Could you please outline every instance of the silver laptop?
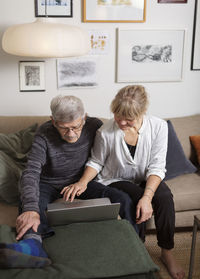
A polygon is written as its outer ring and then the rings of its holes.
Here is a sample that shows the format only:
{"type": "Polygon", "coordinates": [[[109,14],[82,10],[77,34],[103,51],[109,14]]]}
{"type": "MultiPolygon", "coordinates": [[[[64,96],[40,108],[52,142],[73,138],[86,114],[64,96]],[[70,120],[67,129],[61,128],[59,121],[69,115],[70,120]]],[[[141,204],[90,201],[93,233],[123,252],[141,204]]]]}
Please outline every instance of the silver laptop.
{"type": "Polygon", "coordinates": [[[120,203],[111,203],[109,198],[98,198],[100,199],[95,199],[81,200],[77,199],[72,202],[70,201],[64,201],[62,200],[58,202],[48,204],[47,211],[47,215],[48,221],[51,226],[63,225],[78,222],[102,221],[103,220],[117,219],[119,212],[120,207],[120,203]]]}

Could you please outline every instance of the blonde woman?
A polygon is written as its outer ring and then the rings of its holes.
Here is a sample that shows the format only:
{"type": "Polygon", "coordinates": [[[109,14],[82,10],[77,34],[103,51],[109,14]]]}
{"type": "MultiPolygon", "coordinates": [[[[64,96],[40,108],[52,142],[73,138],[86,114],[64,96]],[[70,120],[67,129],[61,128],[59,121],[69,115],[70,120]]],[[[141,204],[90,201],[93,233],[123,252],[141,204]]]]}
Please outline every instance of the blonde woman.
{"type": "Polygon", "coordinates": [[[172,253],[174,241],[175,215],[173,197],[171,191],[163,180],[165,176],[166,155],[167,151],[168,130],[166,121],[146,114],[148,103],[147,94],[144,87],[137,85],[123,87],[115,97],[111,104],[111,110],[115,117],[106,123],[97,131],[94,145],[84,174],[80,180],[70,188],[66,189],[66,199],[72,198],[76,195],[80,195],[84,190],[90,180],[94,178],[99,182],[122,191],[129,194],[133,202],[135,212],[133,221],[138,227],[140,233],[140,237],[144,240],[144,226],[146,221],[151,218],[154,213],[158,244],[161,249],[161,257],[173,279],[180,279],[184,278],[184,271],[177,263],[172,253]]]}

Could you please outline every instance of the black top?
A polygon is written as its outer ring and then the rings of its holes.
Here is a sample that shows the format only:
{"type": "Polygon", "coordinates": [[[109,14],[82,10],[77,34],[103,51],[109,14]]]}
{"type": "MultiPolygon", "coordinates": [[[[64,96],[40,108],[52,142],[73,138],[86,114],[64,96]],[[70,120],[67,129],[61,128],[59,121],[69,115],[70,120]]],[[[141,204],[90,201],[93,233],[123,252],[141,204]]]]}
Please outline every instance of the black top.
{"type": "Polygon", "coordinates": [[[126,143],[129,150],[133,159],[134,159],[134,157],[136,149],[136,144],[135,146],[131,145],[130,145],[127,143],[126,143]]]}

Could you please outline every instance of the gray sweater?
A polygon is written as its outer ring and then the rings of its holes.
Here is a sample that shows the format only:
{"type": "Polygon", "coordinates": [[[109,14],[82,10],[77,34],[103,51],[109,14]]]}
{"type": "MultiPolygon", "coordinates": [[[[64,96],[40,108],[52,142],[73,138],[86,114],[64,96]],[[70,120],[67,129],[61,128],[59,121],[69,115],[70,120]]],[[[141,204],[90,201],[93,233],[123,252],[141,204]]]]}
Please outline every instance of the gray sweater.
{"type": "Polygon", "coordinates": [[[30,153],[29,154],[26,168],[23,172],[21,180],[21,190],[22,211],[35,211],[39,212],[39,208],[38,204],[39,200],[39,187],[40,183],[50,184],[51,185],[60,191],[63,187],[76,182],[79,180],[84,170],[85,165],[90,154],[91,147],[92,147],[96,131],[103,123],[97,118],[87,117],[86,122],[82,130],[80,138],[74,143],[69,143],[62,139],[56,128],[52,125],[51,121],[49,121],[40,126],[35,136],[30,153]]]}

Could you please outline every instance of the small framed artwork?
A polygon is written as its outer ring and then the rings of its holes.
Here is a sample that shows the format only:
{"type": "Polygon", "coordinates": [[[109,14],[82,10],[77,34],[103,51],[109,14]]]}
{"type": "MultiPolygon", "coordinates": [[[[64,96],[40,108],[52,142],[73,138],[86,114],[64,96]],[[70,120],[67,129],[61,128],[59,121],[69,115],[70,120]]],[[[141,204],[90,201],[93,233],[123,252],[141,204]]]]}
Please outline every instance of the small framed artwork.
{"type": "Polygon", "coordinates": [[[45,91],[45,68],[44,70],[45,62],[43,61],[20,61],[19,64],[19,74],[20,88],[20,92],[37,91],[45,91]]]}
{"type": "Polygon", "coordinates": [[[82,57],[78,57],[66,58],[57,59],[57,70],[58,88],[61,89],[67,89],[76,88],[76,89],[80,88],[93,87],[97,86],[97,67],[96,58],[93,56],[86,56],[82,57]]]}
{"type": "Polygon", "coordinates": [[[200,70],[200,34],[200,1],[198,0],[196,0],[195,3],[194,24],[193,22],[193,35],[192,52],[192,57],[191,66],[191,70],[200,70]]]}
{"type": "Polygon", "coordinates": [[[72,0],[35,0],[35,16],[38,17],[47,17],[45,16],[52,17],[72,17],[72,0]]]}
{"type": "Polygon", "coordinates": [[[97,1],[91,0],[83,0],[83,21],[86,22],[145,22],[146,14],[146,0],[133,0],[135,1],[129,0],[95,0],[97,1]]]}
{"type": "Polygon", "coordinates": [[[187,3],[187,0],[158,0],[158,3],[187,3]]]}
{"type": "Polygon", "coordinates": [[[91,45],[91,49],[89,53],[89,55],[104,55],[108,54],[109,50],[109,35],[107,31],[103,30],[88,30],[88,31],[90,38],[91,45]]]}
{"type": "Polygon", "coordinates": [[[142,30],[118,29],[118,52],[117,75],[117,82],[150,82],[173,81],[182,81],[182,69],[184,49],[185,30],[142,30]]]}

